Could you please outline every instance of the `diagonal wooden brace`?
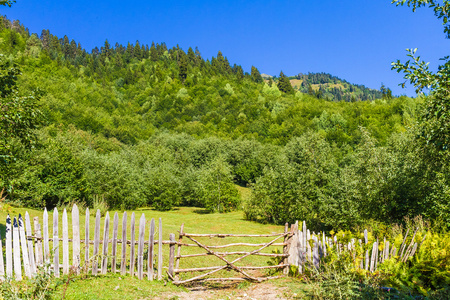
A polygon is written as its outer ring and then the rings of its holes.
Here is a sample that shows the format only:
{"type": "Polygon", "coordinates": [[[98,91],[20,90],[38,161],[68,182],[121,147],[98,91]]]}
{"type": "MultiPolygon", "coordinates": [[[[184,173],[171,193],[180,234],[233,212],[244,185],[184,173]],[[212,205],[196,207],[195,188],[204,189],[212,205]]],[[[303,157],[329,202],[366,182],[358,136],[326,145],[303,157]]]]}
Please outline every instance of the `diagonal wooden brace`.
{"type": "Polygon", "coordinates": [[[261,282],[264,279],[255,278],[247,274],[243,271],[237,267],[232,264],[236,263],[246,257],[254,254],[259,252],[274,243],[279,239],[285,236],[285,234],[276,238],[262,247],[246,254],[230,262],[219,255],[215,253],[207,247],[203,245],[191,237],[186,236],[194,242],[200,247],[204,249],[209,253],[213,255],[226,262],[227,265],[217,268],[210,272],[197,276],[193,278],[182,281],[175,282],[176,284],[180,284],[189,282],[200,279],[207,276],[229,267],[242,274],[248,278],[255,281],[261,282]]]}

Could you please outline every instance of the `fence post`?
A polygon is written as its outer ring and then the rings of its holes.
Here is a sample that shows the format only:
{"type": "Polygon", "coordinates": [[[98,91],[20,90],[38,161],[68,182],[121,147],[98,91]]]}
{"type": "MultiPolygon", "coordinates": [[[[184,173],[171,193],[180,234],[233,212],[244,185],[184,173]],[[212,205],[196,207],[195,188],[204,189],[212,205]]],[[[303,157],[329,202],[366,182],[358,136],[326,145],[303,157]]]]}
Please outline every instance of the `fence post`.
{"type": "Polygon", "coordinates": [[[20,255],[20,254],[19,231],[17,221],[15,217],[14,216],[13,227],[13,244],[14,264],[14,271],[16,280],[22,280],[22,271],[20,255]]]}
{"type": "Polygon", "coordinates": [[[89,253],[89,249],[90,245],[89,240],[89,208],[86,208],[85,217],[85,259],[86,271],[88,271],[89,267],[89,259],[90,261],[89,253]]]}
{"type": "Polygon", "coordinates": [[[155,221],[153,217],[151,220],[150,226],[149,237],[148,260],[148,267],[147,265],[148,273],[148,279],[153,281],[154,277],[154,239],[155,225],[155,221]]]}
{"type": "Polygon", "coordinates": [[[43,253],[42,246],[41,233],[41,229],[38,219],[39,221],[38,217],[34,217],[34,222],[35,234],[37,238],[36,242],[35,243],[35,251],[36,265],[39,266],[43,266],[43,253]]]}
{"type": "Polygon", "coordinates": [[[80,258],[80,240],[79,219],[79,212],[78,208],[76,204],[74,204],[72,210],[72,219],[73,247],[73,264],[72,264],[75,269],[77,275],[79,272],[79,268],[81,259],[80,258]]]}
{"type": "Polygon", "coordinates": [[[113,230],[112,249],[112,253],[111,270],[114,275],[116,272],[117,250],[117,246],[118,226],[118,213],[116,212],[114,216],[113,225],[113,230]]]}
{"type": "Polygon", "coordinates": [[[131,235],[130,240],[131,238],[130,259],[130,274],[133,278],[134,274],[135,266],[135,214],[136,213],[132,212],[130,223],[131,231],[131,235]]]}
{"type": "Polygon", "coordinates": [[[19,216],[18,220],[19,226],[19,228],[20,242],[22,250],[22,258],[24,267],[25,275],[29,278],[31,278],[31,273],[29,259],[29,254],[26,239],[24,225],[23,219],[20,213],[19,216]]]}
{"type": "Polygon", "coordinates": [[[54,266],[54,273],[57,278],[60,276],[59,271],[59,246],[58,227],[58,212],[57,208],[54,209],[53,218],[53,246],[54,266]]]}
{"type": "Polygon", "coordinates": [[[145,225],[145,217],[143,213],[140,219],[139,229],[138,248],[138,266],[137,270],[138,274],[138,279],[142,280],[143,278],[143,257],[144,245],[145,225]]]}
{"type": "MultiPolygon", "coordinates": [[[[285,234],[284,239],[284,243],[285,245],[283,247],[283,254],[286,255],[288,254],[288,249],[287,245],[288,237],[287,233],[288,233],[289,224],[287,223],[285,223],[284,234],[285,234]]],[[[284,256],[283,261],[282,259],[282,264],[286,264],[287,262],[287,256],[284,256]]],[[[283,268],[283,274],[287,274],[289,270],[288,268],[283,268]]]]}
{"type": "Polygon", "coordinates": [[[159,219],[159,225],[158,248],[158,280],[162,280],[162,266],[163,262],[162,249],[162,221],[160,217],[159,219]]]}
{"type": "Polygon", "coordinates": [[[94,242],[92,270],[93,275],[97,275],[98,271],[98,257],[99,253],[100,233],[100,210],[98,209],[96,213],[95,229],[94,234],[94,242]]]}
{"type": "Polygon", "coordinates": [[[102,266],[101,273],[106,275],[107,271],[108,251],[109,239],[109,212],[106,212],[106,214],[104,226],[103,247],[102,256],[102,266]]]}
{"type": "Polygon", "coordinates": [[[122,250],[121,269],[121,275],[125,275],[126,273],[126,254],[127,234],[127,214],[128,213],[124,212],[122,222],[122,250]]]}
{"type": "Polygon", "coordinates": [[[68,222],[67,213],[66,209],[64,209],[63,214],[62,225],[63,229],[62,227],[63,251],[63,274],[65,275],[69,274],[69,245],[68,236],[69,238],[68,229],[68,222]]]}
{"type": "MultiPolygon", "coordinates": [[[[180,228],[179,237],[179,241],[178,245],[176,261],[175,270],[179,269],[180,258],[181,254],[181,245],[183,236],[184,224],[185,223],[183,223],[180,228]]],[[[176,280],[178,280],[178,275],[176,272],[175,279],[176,280]]]]}
{"type": "Polygon", "coordinates": [[[31,239],[32,233],[30,219],[28,212],[25,213],[26,233],[26,237],[28,245],[28,258],[29,256],[31,275],[35,277],[36,271],[36,267],[34,254],[33,247],[33,242],[32,237],[31,239]]]}
{"type": "Polygon", "coordinates": [[[176,243],[175,240],[175,236],[172,232],[170,235],[170,243],[169,262],[169,268],[168,270],[169,276],[172,280],[173,279],[174,271],[174,265],[175,247],[176,243]]]}

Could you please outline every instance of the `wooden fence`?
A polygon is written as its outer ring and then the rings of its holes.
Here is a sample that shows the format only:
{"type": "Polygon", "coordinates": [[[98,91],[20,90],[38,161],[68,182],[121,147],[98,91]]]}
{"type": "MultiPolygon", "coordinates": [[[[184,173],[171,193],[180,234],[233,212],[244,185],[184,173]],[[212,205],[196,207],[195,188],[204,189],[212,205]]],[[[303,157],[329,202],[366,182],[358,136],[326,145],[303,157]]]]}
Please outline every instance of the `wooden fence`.
{"type": "MultiPolygon", "coordinates": [[[[175,284],[182,284],[194,281],[244,281],[246,280],[258,282],[278,277],[280,276],[257,276],[248,272],[250,270],[280,269],[287,273],[289,266],[287,261],[290,242],[293,232],[288,230],[288,224],[286,224],[284,233],[278,233],[258,235],[242,234],[204,234],[184,233],[184,223],[180,228],[177,254],[175,257],[175,246],[171,246],[169,270],[168,274],[175,284]],[[179,269],[180,259],[205,256],[212,256],[217,258],[223,264],[218,266],[213,266],[179,269]],[[232,243],[221,245],[208,245],[199,241],[198,238],[207,238],[248,238],[266,238],[270,237],[272,240],[265,243],[250,243],[246,242],[232,243]],[[238,266],[236,263],[251,255],[269,257],[277,257],[281,258],[281,262],[275,265],[253,266],[238,266]],[[181,255],[181,247],[189,246],[198,247],[206,252],[191,254],[181,255]],[[240,275],[240,277],[209,277],[221,270],[234,271],[240,275]],[[223,249],[237,246],[242,247],[258,248],[254,250],[224,252],[216,252],[216,249],[223,249]],[[283,253],[263,253],[262,250],[275,246],[283,246],[283,253]],[[202,274],[183,280],[179,280],[179,274],[184,273],[193,273],[198,271],[202,274]],[[183,237],[188,239],[195,244],[189,244],[183,243],[183,237]],[[232,260],[228,258],[235,256],[239,256],[232,260]],[[282,242],[278,241],[282,238],[282,242]],[[174,266],[174,260],[176,265],[174,266]]],[[[171,233],[170,241],[175,241],[175,236],[171,233]]]]}
{"type": "Polygon", "coordinates": [[[157,280],[163,279],[163,245],[169,245],[168,275],[177,285],[194,281],[231,280],[239,281],[246,280],[260,282],[274,277],[250,274],[250,270],[280,269],[287,275],[290,266],[297,266],[300,273],[307,267],[319,267],[322,259],[328,255],[330,251],[335,251],[338,255],[344,251],[350,253],[361,268],[372,272],[376,270],[378,264],[389,258],[405,261],[414,255],[420,245],[415,240],[417,228],[408,244],[408,231],[398,249],[386,239],[380,244],[378,240],[369,243],[367,229],[364,233],[364,241],[352,239],[347,242],[309,231],[304,223],[301,229],[297,223],[290,226],[286,223],[284,232],[260,235],[238,234],[197,234],[184,232],[184,224],[180,229],[178,242],[175,238],[175,234],[171,233],[169,240],[162,240],[162,222],[160,217],[157,233],[155,226],[155,219],[151,219],[148,227],[143,213],[137,227],[134,211],[128,223],[127,211],[123,213],[121,230],[119,233],[119,219],[117,211],[112,220],[112,236],[110,232],[110,219],[108,211],[104,217],[103,232],[101,232],[101,215],[98,209],[95,216],[94,239],[90,239],[89,208],[85,213],[84,240],[81,233],[79,209],[74,205],[72,209],[72,226],[69,227],[66,208],[62,214],[62,222],[60,226],[58,210],[53,210],[53,222],[49,223],[49,216],[46,209],[43,214],[42,227],[38,217],[33,218],[34,231],[32,230],[30,217],[27,211],[23,219],[21,215],[12,219],[8,215],[6,221],[6,235],[4,248],[0,236],[0,280],[7,278],[22,280],[23,274],[29,278],[34,277],[40,267],[58,277],[62,274],[86,272],[94,275],[110,273],[130,274],[140,279],[157,280]],[[201,242],[200,238],[232,238],[270,238],[270,242],[254,243],[244,242],[219,245],[215,244],[211,245],[201,242]],[[221,265],[198,267],[180,268],[180,261],[192,257],[212,257],[220,260],[221,265]],[[272,265],[236,265],[248,256],[262,256],[278,259],[279,263],[272,265]],[[227,252],[216,252],[217,250],[235,246],[257,248],[227,252]],[[182,247],[198,247],[205,252],[181,254],[182,247]],[[237,272],[241,277],[217,277],[221,270],[237,272]],[[270,253],[261,251],[270,247],[282,247],[282,253],[270,253]],[[185,243],[187,238],[192,243],[185,243]],[[180,274],[185,278],[180,281],[180,274]],[[136,240],[136,227],[138,235],[136,240]]]}
{"type": "Polygon", "coordinates": [[[298,223],[292,225],[293,236],[291,240],[291,245],[289,249],[288,264],[298,267],[298,270],[301,274],[306,266],[318,268],[322,258],[328,255],[330,251],[335,251],[338,255],[344,251],[349,253],[353,256],[353,260],[357,261],[359,268],[372,272],[376,271],[378,264],[384,262],[385,260],[393,258],[399,261],[406,262],[408,258],[413,256],[424,241],[426,237],[425,235],[423,239],[419,245],[415,240],[418,229],[415,230],[408,244],[407,240],[409,233],[409,228],[398,249],[394,245],[384,238],[381,245],[378,238],[369,244],[368,237],[368,231],[364,230],[364,242],[361,238],[357,240],[353,238],[349,241],[344,243],[335,237],[329,237],[324,234],[317,234],[308,230],[304,221],[300,229],[298,223]]]}
{"type": "Polygon", "coordinates": [[[47,209],[43,214],[42,227],[37,216],[33,219],[34,233],[31,227],[31,221],[28,212],[25,213],[25,221],[20,214],[12,220],[8,214],[6,221],[5,255],[6,259],[6,273],[4,261],[2,240],[0,236],[0,279],[11,278],[22,280],[23,272],[26,277],[31,278],[37,273],[39,267],[43,267],[56,277],[60,276],[61,268],[63,274],[67,274],[71,271],[75,273],[90,272],[95,275],[109,272],[132,275],[142,279],[146,276],[149,280],[162,279],[163,262],[162,249],[163,244],[171,244],[172,241],[162,241],[162,222],[159,218],[158,239],[155,239],[155,220],[151,219],[147,240],[145,239],[146,221],[143,213],[139,219],[138,236],[136,240],[135,223],[135,212],[131,214],[130,223],[125,211],[122,218],[122,230],[119,239],[119,216],[115,213],[112,224],[112,240],[110,236],[110,219],[108,211],[105,216],[102,236],[100,232],[101,211],[97,210],[95,218],[94,240],[89,239],[89,209],[86,209],[85,218],[84,239],[81,239],[80,220],[78,208],[74,205],[72,211],[72,238],[69,238],[69,227],[66,209],[64,209],[62,216],[62,235],[60,229],[58,211],[55,207],[53,214],[53,224],[49,223],[47,209]],[[53,238],[49,237],[49,225],[52,225],[53,238]],[[144,262],[144,247],[147,247],[146,264],[144,262]],[[69,243],[73,244],[69,252],[69,243]],[[84,262],[81,256],[84,251],[84,262]],[[127,235],[128,228],[131,236],[127,235]],[[60,252],[62,253],[62,265],[61,261],[60,252]],[[62,251],[60,247],[62,241],[62,251]]]}

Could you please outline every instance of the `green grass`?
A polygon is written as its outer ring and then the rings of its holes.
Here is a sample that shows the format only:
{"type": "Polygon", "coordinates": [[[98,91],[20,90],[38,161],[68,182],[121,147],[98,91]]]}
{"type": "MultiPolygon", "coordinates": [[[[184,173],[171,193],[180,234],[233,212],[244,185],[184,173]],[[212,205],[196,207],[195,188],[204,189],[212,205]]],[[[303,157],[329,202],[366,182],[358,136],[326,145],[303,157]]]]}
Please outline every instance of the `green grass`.
{"type": "MultiPolygon", "coordinates": [[[[266,225],[248,221],[243,218],[243,212],[239,211],[223,214],[206,214],[202,209],[190,207],[182,207],[165,212],[156,211],[150,208],[143,208],[135,210],[136,218],[136,226],[138,226],[140,217],[144,213],[147,224],[144,238],[148,241],[148,231],[151,218],[156,219],[156,232],[158,232],[158,219],[162,218],[163,240],[169,240],[169,233],[175,233],[177,241],[179,228],[184,222],[184,232],[191,233],[220,233],[243,234],[260,234],[281,233],[285,229],[281,226],[266,225]]],[[[168,265],[169,246],[164,244],[163,249],[164,282],[139,280],[128,275],[123,276],[112,274],[98,276],[86,275],[84,279],[80,277],[73,277],[67,286],[66,299],[136,299],[148,297],[164,292],[180,292],[184,288],[173,286],[167,278],[166,272],[168,265]],[[129,297],[132,293],[133,297],[129,297]]],[[[188,258],[180,260],[180,268],[187,268],[224,265],[218,258],[211,256],[204,257],[188,258]]],[[[207,245],[227,244],[239,242],[254,243],[263,243],[269,241],[273,238],[236,238],[196,238],[200,242],[207,245]]],[[[41,225],[43,212],[38,210],[13,207],[10,212],[11,217],[22,215],[27,211],[32,219],[37,216],[41,225]]],[[[267,265],[268,258],[259,256],[249,256],[237,265],[267,265]]],[[[198,247],[181,247],[181,254],[203,253],[206,251],[198,247]]],[[[89,221],[90,239],[94,239],[95,212],[91,211],[89,221]]],[[[222,252],[241,251],[247,251],[257,249],[246,247],[234,247],[217,250],[222,252]]],[[[80,237],[84,239],[85,212],[80,210],[80,237]]],[[[240,275],[230,271],[220,271],[215,276],[236,277],[240,275]]],[[[53,236],[52,229],[53,211],[49,211],[49,237],[53,236]]],[[[119,219],[119,234],[117,238],[121,239],[122,218],[123,212],[118,211],[119,219]]],[[[69,236],[72,237],[72,215],[68,211],[69,236]]],[[[59,238],[61,239],[62,225],[62,211],[59,209],[59,238]]],[[[67,284],[61,284],[57,290],[57,295],[62,296],[67,284]]],[[[112,239],[112,221],[115,211],[110,211],[110,227],[109,234],[112,239]]],[[[180,274],[181,279],[192,277],[200,273],[180,274]]],[[[0,220],[6,220],[7,212],[0,210],[0,220]]],[[[131,212],[127,212],[128,218],[128,239],[130,239],[130,231],[129,227],[131,212]]],[[[271,253],[276,247],[270,247],[261,252],[271,253]]],[[[101,236],[103,236],[104,216],[101,220],[101,236]]],[[[84,262],[84,244],[82,244],[81,258],[84,262]]],[[[60,261],[62,264],[62,245],[60,241],[60,261]]],[[[193,242],[184,237],[183,242],[193,244],[193,242]]],[[[252,274],[259,276],[266,273],[259,271],[252,274]]],[[[118,258],[121,253],[121,244],[118,244],[118,258]]],[[[239,256],[226,256],[231,261],[239,256]]],[[[1,225],[2,237],[4,237],[4,225],[1,225]]],[[[90,245],[90,256],[94,246],[90,245]]],[[[138,235],[138,227],[136,227],[136,240],[138,235]]],[[[72,264],[72,254],[70,253],[70,264],[72,264]]],[[[243,187],[243,193],[249,192],[243,187]]],[[[108,251],[111,256],[111,244],[108,251]]],[[[49,249],[53,248],[51,241],[49,249]]],[[[127,257],[129,258],[129,245],[127,257]]]]}

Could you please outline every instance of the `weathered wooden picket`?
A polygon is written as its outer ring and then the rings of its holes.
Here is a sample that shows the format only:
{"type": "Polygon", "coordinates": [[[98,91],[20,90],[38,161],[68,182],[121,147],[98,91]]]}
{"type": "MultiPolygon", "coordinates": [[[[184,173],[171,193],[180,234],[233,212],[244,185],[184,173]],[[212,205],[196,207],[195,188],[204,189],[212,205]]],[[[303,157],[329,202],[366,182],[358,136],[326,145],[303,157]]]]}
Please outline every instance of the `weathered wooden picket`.
{"type": "Polygon", "coordinates": [[[424,241],[426,237],[425,235],[420,244],[414,241],[418,229],[416,229],[408,245],[407,241],[409,229],[407,231],[402,242],[398,250],[394,245],[384,238],[383,243],[380,245],[378,238],[371,245],[368,240],[368,231],[364,230],[364,242],[359,238],[357,242],[353,239],[346,243],[338,240],[336,236],[332,237],[327,237],[324,233],[318,234],[311,232],[303,221],[302,228],[298,228],[298,222],[292,225],[294,234],[291,241],[291,245],[289,249],[288,264],[298,267],[298,270],[301,274],[306,266],[318,268],[320,264],[321,258],[325,257],[332,248],[338,255],[344,251],[350,252],[354,261],[358,261],[359,268],[374,272],[377,268],[377,264],[389,259],[393,258],[406,263],[408,258],[413,256],[424,241]]]}
{"type": "Polygon", "coordinates": [[[28,212],[25,213],[25,225],[21,215],[12,219],[8,215],[6,221],[6,237],[5,241],[6,253],[6,273],[3,257],[3,250],[2,241],[0,236],[0,279],[11,278],[22,280],[22,270],[27,278],[32,278],[40,266],[53,273],[55,277],[59,277],[61,269],[63,274],[69,274],[69,272],[79,273],[83,268],[84,272],[90,272],[95,275],[109,272],[127,274],[143,279],[145,274],[149,280],[155,279],[155,266],[157,271],[156,278],[160,281],[163,276],[162,271],[163,267],[162,260],[162,245],[172,243],[162,240],[162,222],[159,218],[158,239],[155,239],[155,220],[151,218],[148,240],[145,239],[146,221],[143,213],[139,220],[137,241],[135,234],[135,215],[133,211],[129,224],[126,211],[123,215],[122,222],[121,240],[118,238],[119,232],[119,218],[116,211],[113,219],[112,234],[112,240],[110,236],[110,219],[108,211],[105,216],[102,239],[100,233],[100,210],[96,212],[95,221],[94,240],[89,239],[89,209],[86,209],[85,218],[85,239],[80,239],[79,209],[74,205],[72,211],[72,238],[69,238],[69,227],[66,209],[64,209],[62,216],[62,237],[60,239],[58,211],[55,207],[53,214],[53,224],[48,223],[48,210],[44,210],[41,228],[38,217],[34,217],[34,235],[31,228],[31,221],[28,212]],[[81,254],[81,245],[84,245],[84,263],[82,263],[81,254]],[[144,264],[144,250],[147,246],[147,264],[144,264]],[[53,227],[53,237],[49,238],[49,225],[53,227]],[[118,244],[122,245],[119,258],[118,244]],[[72,258],[70,263],[69,250],[72,252],[72,258]],[[132,234],[127,237],[128,228],[132,234]],[[155,251],[155,245],[158,245],[158,252],[155,251]],[[158,267],[153,264],[156,258],[158,267]],[[62,263],[61,265],[60,252],[62,252],[62,263]],[[62,239],[62,251],[59,249],[62,239]],[[69,243],[73,243],[71,249],[69,249],[69,243]],[[120,270],[117,267],[120,260],[120,270]],[[108,251],[111,244],[111,253],[108,251]],[[50,241],[52,247],[50,252],[50,241]]]}
{"type": "Polygon", "coordinates": [[[110,273],[130,274],[140,279],[159,280],[163,279],[163,245],[169,245],[168,275],[177,285],[195,281],[241,281],[246,280],[260,282],[274,277],[249,273],[254,270],[275,269],[283,270],[283,274],[287,274],[290,266],[297,266],[300,273],[307,267],[319,268],[322,259],[331,251],[335,251],[338,255],[344,251],[348,251],[358,263],[360,268],[373,272],[377,269],[377,264],[389,258],[394,258],[404,262],[415,254],[420,245],[415,240],[417,229],[407,245],[408,230],[399,249],[385,239],[380,246],[378,239],[369,244],[367,229],[364,233],[364,241],[352,239],[345,243],[334,237],[329,237],[324,234],[316,234],[307,229],[304,221],[300,229],[297,222],[289,227],[286,223],[284,232],[258,235],[242,234],[197,234],[184,232],[184,224],[180,228],[178,241],[175,240],[175,235],[171,232],[169,240],[162,240],[162,222],[160,217],[157,234],[153,218],[147,227],[144,213],[139,219],[137,241],[135,213],[132,213],[129,224],[127,212],[123,212],[121,234],[119,230],[119,215],[115,212],[112,223],[112,239],[110,233],[110,219],[108,211],[104,219],[103,233],[101,236],[101,215],[98,209],[95,216],[94,239],[90,239],[89,208],[85,213],[84,239],[81,239],[82,230],[78,208],[75,204],[72,209],[72,235],[70,239],[67,211],[63,210],[61,227],[59,223],[59,214],[56,207],[53,212],[53,222],[49,223],[49,216],[46,209],[43,214],[42,228],[38,217],[33,218],[34,231],[32,231],[30,215],[26,212],[23,220],[21,215],[12,219],[8,215],[6,221],[5,256],[3,254],[2,238],[0,236],[0,280],[7,278],[22,280],[23,274],[29,278],[34,277],[40,267],[59,278],[61,270],[64,275],[72,272],[77,274],[81,271],[95,275],[110,273]],[[213,257],[221,261],[221,265],[190,268],[180,268],[181,259],[206,256],[213,257]],[[256,243],[246,242],[208,245],[199,238],[232,238],[270,238],[270,242],[256,243]],[[236,265],[248,256],[261,256],[278,258],[280,263],[273,265],[236,265]],[[257,248],[256,250],[230,250],[230,252],[216,252],[216,250],[235,246],[257,248]],[[205,252],[181,254],[182,247],[198,247],[205,252]],[[241,277],[217,277],[221,270],[234,271],[241,277]],[[283,247],[282,253],[261,252],[270,247],[283,247]],[[52,230],[53,236],[49,237],[49,226],[52,230]],[[194,243],[186,243],[183,238],[188,239],[194,243]],[[148,227],[148,240],[144,237],[148,227]],[[81,256],[84,247],[84,262],[81,256]],[[180,273],[184,278],[180,281],[180,273]]]}

